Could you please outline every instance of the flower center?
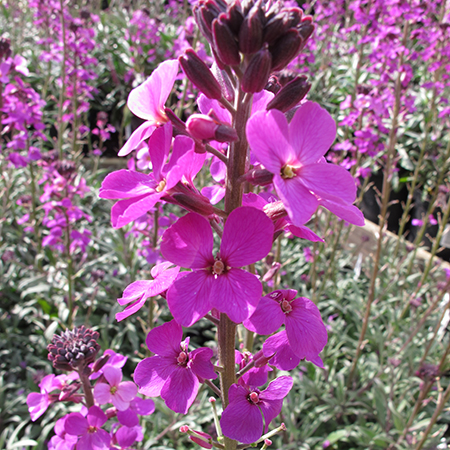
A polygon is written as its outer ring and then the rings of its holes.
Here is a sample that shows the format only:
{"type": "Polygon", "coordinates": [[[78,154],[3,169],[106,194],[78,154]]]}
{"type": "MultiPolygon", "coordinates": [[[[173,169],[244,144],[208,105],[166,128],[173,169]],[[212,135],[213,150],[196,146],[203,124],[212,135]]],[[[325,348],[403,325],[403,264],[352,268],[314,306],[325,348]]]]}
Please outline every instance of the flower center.
{"type": "Polygon", "coordinates": [[[285,179],[290,179],[295,177],[296,176],[295,167],[290,165],[285,165],[281,170],[281,177],[285,179]]]}
{"type": "Polygon", "coordinates": [[[188,356],[186,352],[182,351],[183,352],[180,352],[177,358],[178,365],[180,366],[184,366],[187,364],[188,356]]]}
{"type": "Polygon", "coordinates": [[[289,301],[285,299],[283,299],[281,303],[281,307],[284,313],[287,314],[291,312],[293,308],[289,301]]]}
{"type": "Polygon", "coordinates": [[[248,398],[250,402],[254,403],[252,404],[256,404],[260,402],[259,396],[257,392],[251,392],[248,398]]]}
{"type": "Polygon", "coordinates": [[[97,427],[93,426],[89,426],[87,431],[88,431],[89,434],[92,434],[97,432],[97,427]]]}
{"type": "Polygon", "coordinates": [[[224,271],[225,267],[224,263],[220,260],[216,260],[213,265],[212,267],[212,271],[214,275],[221,275],[224,271]]]}
{"type": "Polygon", "coordinates": [[[117,386],[113,386],[112,388],[111,386],[110,392],[113,396],[118,390],[118,387],[117,386]]]}
{"type": "Polygon", "coordinates": [[[157,192],[162,192],[164,189],[166,185],[166,180],[163,179],[158,185],[156,189],[157,192]]]}

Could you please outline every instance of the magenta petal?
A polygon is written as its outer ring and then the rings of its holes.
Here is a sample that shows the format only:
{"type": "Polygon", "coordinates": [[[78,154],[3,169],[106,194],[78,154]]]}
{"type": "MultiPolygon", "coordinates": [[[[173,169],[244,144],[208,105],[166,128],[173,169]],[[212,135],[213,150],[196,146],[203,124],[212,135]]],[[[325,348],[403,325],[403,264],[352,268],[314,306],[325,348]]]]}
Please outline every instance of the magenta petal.
{"type": "Polygon", "coordinates": [[[121,228],[151,210],[164,194],[165,193],[157,193],[155,194],[150,194],[139,197],[118,201],[111,209],[111,221],[114,228],[121,228]]]}
{"type": "Polygon", "coordinates": [[[311,164],[317,162],[328,150],[334,141],[336,134],[336,124],[330,114],[316,103],[310,102],[305,102],[296,112],[289,125],[290,137],[290,141],[297,154],[298,160],[303,164],[311,164]]]}
{"type": "Polygon", "coordinates": [[[138,436],[138,432],[134,429],[130,429],[127,427],[122,427],[116,432],[115,436],[117,440],[117,442],[120,446],[122,448],[127,449],[133,445],[136,440],[138,436]]]}
{"type": "Polygon", "coordinates": [[[148,334],[146,339],[146,343],[150,351],[158,355],[165,356],[173,356],[175,360],[181,350],[180,344],[181,342],[183,333],[182,328],[175,320],[173,320],[162,325],[152,329],[148,334]]]}
{"type": "MultiPolygon", "coordinates": [[[[129,305],[121,312],[116,313],[115,317],[117,321],[121,321],[140,310],[144,305],[147,298],[144,294],[138,300],[129,305]]],[[[128,300],[131,301],[133,300],[128,300]]]]}
{"type": "Polygon", "coordinates": [[[209,199],[211,204],[214,205],[221,201],[225,195],[225,188],[221,186],[211,186],[203,187],[201,191],[202,195],[209,199]]]}
{"type": "Polygon", "coordinates": [[[260,335],[268,335],[273,333],[279,329],[284,322],[285,318],[285,314],[283,312],[279,303],[265,296],[266,297],[261,298],[258,306],[252,316],[242,324],[249,330],[257,333],[260,335]]]}
{"type": "Polygon", "coordinates": [[[120,305],[124,305],[129,303],[145,294],[148,289],[153,282],[149,280],[139,280],[134,282],[127,286],[123,293],[123,297],[117,300],[120,305]]]}
{"type": "Polygon", "coordinates": [[[177,279],[167,293],[167,300],[169,308],[175,320],[183,326],[188,327],[197,321],[210,311],[211,307],[209,299],[212,287],[214,283],[214,278],[211,274],[204,271],[190,272],[183,276],[177,279]]]}
{"type": "Polygon", "coordinates": [[[220,422],[223,434],[227,437],[247,444],[255,442],[262,436],[263,428],[263,421],[261,412],[257,406],[252,404],[247,400],[248,392],[243,388],[239,386],[240,390],[235,398],[229,404],[223,412],[220,422]]]}
{"type": "Polygon", "coordinates": [[[94,388],[94,397],[97,402],[102,405],[106,404],[111,402],[111,388],[110,384],[97,382],[94,388]]]}
{"type": "Polygon", "coordinates": [[[48,408],[50,402],[47,394],[31,393],[27,396],[27,402],[28,408],[32,421],[36,421],[48,408]]]}
{"type": "Polygon", "coordinates": [[[302,166],[297,172],[298,176],[307,188],[315,194],[322,198],[333,200],[333,197],[337,197],[347,203],[351,203],[355,200],[356,194],[356,186],[353,177],[347,170],[339,166],[327,163],[315,164],[302,166]]]}
{"type": "Polygon", "coordinates": [[[94,406],[90,407],[87,416],[87,420],[90,426],[99,427],[103,426],[106,422],[108,419],[106,415],[102,410],[100,407],[94,405],[94,406]]]}
{"type": "Polygon", "coordinates": [[[286,330],[288,339],[294,353],[301,358],[309,359],[317,357],[327,343],[327,333],[318,309],[316,305],[310,300],[303,297],[299,297],[291,302],[292,310],[286,317],[286,330]]]}
{"type": "Polygon", "coordinates": [[[125,169],[113,172],[107,175],[103,181],[99,193],[100,198],[117,199],[135,197],[154,192],[157,185],[153,176],[134,171],[124,170],[125,169]]]}
{"type": "Polygon", "coordinates": [[[254,94],[253,96],[252,111],[252,115],[259,111],[265,111],[266,109],[267,104],[273,99],[274,95],[273,93],[266,90],[263,90],[259,92],[254,94]]]}
{"type": "Polygon", "coordinates": [[[343,204],[335,201],[331,201],[327,199],[319,199],[319,203],[324,207],[330,211],[341,219],[358,226],[364,226],[365,222],[364,217],[362,213],[358,208],[353,205],[349,204],[343,204]]]}
{"type": "Polygon", "coordinates": [[[174,224],[164,232],[161,245],[161,252],[164,258],[182,267],[197,268],[205,268],[212,260],[213,236],[210,224],[205,218],[195,213],[189,213],[181,218],[174,224]]]}
{"type": "Polygon", "coordinates": [[[171,358],[156,356],[146,358],[138,364],[134,373],[134,379],[139,388],[139,392],[150,397],[155,397],[159,396],[162,388],[167,379],[174,370],[176,366],[175,362],[171,358]]]}
{"type": "Polygon", "coordinates": [[[252,207],[239,207],[230,213],[225,224],[220,251],[221,258],[225,260],[227,265],[231,267],[240,267],[248,265],[260,260],[268,254],[272,247],[274,228],[272,221],[267,216],[264,212],[252,207]]]}
{"type": "Polygon", "coordinates": [[[281,376],[271,382],[268,386],[260,395],[260,399],[266,401],[270,401],[275,400],[282,399],[288,394],[291,389],[293,385],[293,379],[288,376],[281,376]]]}
{"type": "Polygon", "coordinates": [[[148,144],[149,151],[151,162],[152,160],[153,173],[156,180],[160,181],[162,178],[161,170],[169,154],[172,140],[172,124],[169,122],[163,126],[156,129],[150,138],[148,144]]]}
{"type": "MultiPolygon", "coordinates": [[[[137,413],[130,408],[127,409],[123,411],[118,410],[117,413],[117,418],[119,422],[123,425],[127,427],[133,427],[139,425],[139,419],[137,413]]],[[[151,402],[153,400],[147,399],[151,402]]]]}
{"type": "Polygon", "coordinates": [[[194,374],[203,379],[214,379],[218,377],[211,362],[211,358],[213,357],[213,353],[212,349],[208,348],[198,348],[190,353],[190,367],[194,374]]]}
{"type": "Polygon", "coordinates": [[[174,265],[172,263],[165,261],[167,262],[163,262],[156,265],[151,269],[151,276],[154,278],[156,278],[166,271],[171,265],[174,265]]]}
{"type": "Polygon", "coordinates": [[[273,181],[276,190],[288,213],[288,214],[294,225],[300,226],[309,221],[309,220],[316,210],[319,203],[316,197],[310,193],[308,189],[301,182],[298,177],[284,180],[280,175],[275,175],[273,181]]]}
{"type": "Polygon", "coordinates": [[[120,383],[119,387],[115,394],[112,395],[112,403],[119,411],[123,411],[129,408],[131,400],[134,399],[137,393],[137,386],[133,382],[128,381],[120,383]]]}
{"type": "Polygon", "coordinates": [[[263,345],[263,350],[264,356],[268,358],[272,355],[274,355],[270,360],[269,364],[270,364],[281,370],[293,370],[300,362],[301,358],[295,355],[288,341],[286,331],[284,330],[276,334],[267,338],[263,345]]]}
{"type": "Polygon", "coordinates": [[[199,108],[200,112],[206,115],[212,110],[220,121],[231,124],[232,120],[230,112],[220,105],[220,103],[216,100],[211,99],[207,98],[204,94],[200,94],[197,101],[199,108]]]}
{"type": "Polygon", "coordinates": [[[324,240],[317,235],[311,230],[307,227],[305,226],[301,226],[289,225],[285,228],[289,231],[295,236],[304,239],[314,242],[324,242],[324,240]]]}
{"type": "Polygon", "coordinates": [[[159,65],[145,82],[130,92],[127,103],[128,107],[132,113],[141,118],[150,121],[154,124],[164,121],[164,105],[171,91],[178,72],[178,60],[168,60],[159,65]]]}
{"type": "Polygon", "coordinates": [[[280,414],[282,408],[283,400],[279,399],[280,400],[262,401],[258,404],[264,417],[265,428],[264,429],[264,433],[268,433],[268,428],[272,420],[280,414]]]}
{"type": "Polygon", "coordinates": [[[210,305],[219,311],[227,314],[232,321],[236,323],[240,323],[252,315],[256,308],[260,300],[262,292],[262,287],[261,283],[256,276],[241,269],[230,269],[227,273],[220,275],[211,283],[210,300],[210,305]]]}
{"type": "Polygon", "coordinates": [[[79,413],[71,413],[66,417],[65,424],[65,430],[67,434],[73,435],[77,436],[86,433],[89,426],[87,419],[79,413]]]}
{"type": "Polygon", "coordinates": [[[156,127],[151,121],[146,121],[135,130],[131,135],[119,152],[118,156],[122,157],[127,155],[137,148],[142,142],[150,137],[154,131],[156,127]]]}
{"type": "Polygon", "coordinates": [[[100,429],[94,433],[83,436],[77,444],[76,450],[109,450],[109,446],[111,439],[109,433],[104,430],[100,429]]]}
{"type": "Polygon", "coordinates": [[[142,399],[138,397],[136,397],[132,403],[132,406],[135,411],[140,415],[148,415],[152,414],[155,410],[155,403],[150,399],[142,399]]]}
{"type": "Polygon", "coordinates": [[[166,382],[161,391],[161,396],[165,401],[167,406],[174,411],[183,414],[187,414],[189,408],[192,404],[197,396],[199,385],[199,380],[190,369],[183,367],[177,367],[166,382]]]}
{"type": "Polygon", "coordinates": [[[259,112],[253,115],[247,123],[246,131],[248,142],[253,153],[261,164],[263,164],[266,169],[274,174],[279,174],[283,166],[292,159],[294,153],[288,140],[289,133],[287,120],[283,113],[277,110],[271,110],[268,112],[259,112]]]}
{"type": "Polygon", "coordinates": [[[111,366],[106,366],[103,371],[103,373],[108,382],[111,386],[118,386],[122,379],[122,371],[118,368],[111,366]]]}

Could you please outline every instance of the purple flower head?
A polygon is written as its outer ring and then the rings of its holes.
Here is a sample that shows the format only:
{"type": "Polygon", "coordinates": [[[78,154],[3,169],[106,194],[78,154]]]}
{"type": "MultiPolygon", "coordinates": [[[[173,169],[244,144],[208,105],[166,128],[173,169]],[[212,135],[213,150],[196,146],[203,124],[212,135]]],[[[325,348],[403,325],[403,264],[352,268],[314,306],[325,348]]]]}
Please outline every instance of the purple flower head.
{"type": "Polygon", "coordinates": [[[97,406],[92,406],[89,410],[86,417],[79,413],[71,413],[66,417],[65,426],[65,432],[70,435],[79,436],[79,439],[77,445],[77,449],[82,450],[108,450],[111,439],[109,433],[100,428],[107,422],[107,415],[97,406]]]}
{"type": "Polygon", "coordinates": [[[335,139],[336,125],[330,114],[315,103],[305,102],[296,112],[289,124],[284,114],[277,110],[257,113],[250,118],[247,124],[247,136],[249,144],[255,156],[267,170],[274,174],[273,184],[294,225],[301,226],[309,220],[320,204],[344,220],[357,225],[364,225],[363,214],[353,204],[356,194],[356,186],[352,176],[342,167],[326,163],[323,157],[335,139]]]}
{"type": "Polygon", "coordinates": [[[177,136],[174,141],[172,155],[169,163],[165,164],[172,145],[172,125],[169,123],[154,131],[149,141],[149,150],[153,164],[153,173],[149,175],[138,172],[126,170],[119,170],[108,175],[103,182],[99,194],[100,198],[117,199],[123,199],[115,204],[111,211],[112,224],[114,228],[120,228],[141,216],[152,209],[161,198],[170,194],[171,191],[184,175],[190,182],[202,167],[206,155],[194,154],[194,141],[186,136],[177,136]]]}
{"type": "Polygon", "coordinates": [[[239,268],[254,263],[266,256],[272,247],[273,225],[271,221],[263,212],[251,207],[240,207],[231,212],[225,224],[219,253],[214,259],[213,252],[213,234],[209,222],[200,215],[192,213],[181,218],[164,233],[161,246],[161,252],[165,259],[183,267],[192,268],[192,272],[182,273],[169,290],[167,294],[168,305],[176,321],[186,327],[190,326],[214,308],[221,312],[226,313],[232,321],[239,323],[248,318],[254,311],[259,301],[262,290],[261,282],[254,275],[239,268]]]}
{"type": "Polygon", "coordinates": [[[139,146],[142,142],[150,137],[155,130],[157,126],[169,122],[164,110],[164,105],[168,98],[173,87],[178,71],[178,60],[169,60],[160,64],[148,79],[142,84],[130,92],[127,103],[128,107],[132,113],[146,121],[139,127],[132,134],[118,154],[120,156],[125,156],[139,146]]]}
{"type": "Polygon", "coordinates": [[[178,267],[168,269],[173,264],[169,262],[165,262],[152,267],[151,274],[154,280],[146,280],[136,281],[128,286],[125,290],[122,298],[118,299],[119,305],[127,305],[124,311],[116,314],[116,319],[120,321],[133,314],[139,310],[144,304],[147,298],[153,297],[160,294],[168,289],[172,284],[179,272],[180,268],[178,267]]]}
{"type": "Polygon", "coordinates": [[[265,390],[261,391],[256,388],[234,384],[229,388],[229,404],[223,412],[220,422],[223,433],[226,437],[248,444],[255,442],[262,436],[263,432],[267,432],[270,423],[281,411],[283,399],[289,392],[293,384],[292,378],[287,376],[281,376],[270,383],[265,390]]]}
{"type": "Polygon", "coordinates": [[[97,382],[94,389],[94,397],[98,403],[102,405],[107,403],[111,403],[120,411],[124,411],[130,407],[130,402],[136,397],[137,391],[137,387],[132,381],[126,381],[122,382],[122,371],[114,367],[110,366],[103,369],[103,374],[106,379],[107,383],[97,382]]]}
{"type": "Polygon", "coordinates": [[[135,380],[139,387],[139,392],[150,397],[161,396],[165,401],[167,406],[175,412],[186,414],[197,395],[200,383],[205,379],[215,379],[216,375],[211,360],[214,352],[208,348],[198,348],[191,352],[188,351],[189,338],[182,342],[182,327],[173,320],[151,330],[147,336],[146,342],[148,347],[156,356],[147,358],[140,362],[136,368],[134,375],[135,380]]]}
{"type": "Polygon", "coordinates": [[[324,365],[318,356],[327,342],[327,332],[319,311],[316,305],[308,299],[303,297],[295,298],[297,291],[293,290],[277,290],[262,298],[257,308],[254,313],[248,320],[244,321],[244,326],[248,329],[259,334],[264,335],[272,334],[285,324],[287,336],[291,348],[294,354],[301,359],[305,359],[314,363],[320,367],[324,365]]]}

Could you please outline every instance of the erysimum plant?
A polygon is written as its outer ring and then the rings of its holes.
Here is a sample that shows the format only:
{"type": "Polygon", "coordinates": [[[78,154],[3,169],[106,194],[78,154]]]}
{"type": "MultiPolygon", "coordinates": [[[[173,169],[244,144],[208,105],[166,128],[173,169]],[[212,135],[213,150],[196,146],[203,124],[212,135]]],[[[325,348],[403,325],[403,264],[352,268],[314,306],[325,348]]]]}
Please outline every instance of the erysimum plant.
{"type": "MultiPolygon", "coordinates": [[[[164,296],[174,320],[151,330],[147,338],[147,346],[154,355],[141,361],[134,372],[140,393],[153,397],[161,396],[173,411],[186,414],[194,401],[201,383],[206,383],[223,404],[221,421],[217,420],[217,440],[202,432],[181,427],[194,441],[207,448],[216,447],[231,450],[260,442],[283,429],[282,425],[271,432],[268,428],[281,410],[283,400],[292,388],[292,379],[285,375],[268,382],[269,366],[292,371],[303,358],[323,368],[320,354],[327,341],[327,333],[316,305],[292,289],[265,293],[254,264],[268,255],[277,236],[287,227],[298,236],[315,241],[322,240],[305,227],[320,204],[345,221],[358,225],[365,223],[361,212],[354,206],[356,187],[352,176],[343,168],[326,162],[324,156],[336,137],[336,125],[329,113],[317,104],[304,100],[310,86],[303,75],[288,81],[277,76],[303,48],[314,29],[311,17],[303,15],[299,8],[287,8],[280,2],[241,1],[200,0],[193,10],[197,24],[211,46],[214,62],[211,68],[190,47],[178,60],[187,78],[201,93],[197,101],[200,113],[192,115],[184,122],[165,106],[178,72],[178,61],[166,61],[157,68],[148,80],[131,92],[128,101],[130,110],[146,121],[131,137],[119,154],[124,155],[148,147],[153,172],[149,174],[123,170],[107,175],[100,190],[100,197],[120,200],[112,209],[112,225],[118,228],[153,210],[157,202],[175,204],[188,212],[163,233],[160,249],[166,265],[174,264],[173,277],[164,277],[164,296]],[[218,357],[209,349],[188,350],[189,339],[182,341],[182,329],[206,318],[217,327],[218,357]],[[251,339],[246,340],[245,357],[236,352],[236,328],[242,322],[248,336],[274,334],[284,323],[286,329],[268,338],[260,351],[252,355],[251,339]],[[218,184],[199,191],[193,181],[209,157],[214,156],[211,172],[218,184]],[[214,251],[214,232],[220,240],[220,246],[214,251]],[[250,192],[250,184],[258,186],[258,194],[250,192]],[[213,383],[217,375],[220,385],[213,383]]],[[[146,298],[162,293],[161,289],[147,289],[151,281],[141,280],[128,287],[119,303],[137,301],[139,307],[146,298]]],[[[163,272],[157,271],[154,282],[158,287],[163,272]]],[[[130,314],[140,309],[132,306],[130,314]]]]}

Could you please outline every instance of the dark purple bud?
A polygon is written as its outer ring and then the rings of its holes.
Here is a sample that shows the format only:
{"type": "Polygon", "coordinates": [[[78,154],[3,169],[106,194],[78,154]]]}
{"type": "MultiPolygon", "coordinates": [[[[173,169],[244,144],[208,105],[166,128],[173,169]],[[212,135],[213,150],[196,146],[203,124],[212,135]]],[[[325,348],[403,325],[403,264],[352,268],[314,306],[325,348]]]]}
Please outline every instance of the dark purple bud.
{"type": "Polygon", "coordinates": [[[208,67],[198,56],[193,49],[187,49],[184,55],[179,57],[179,61],[187,77],[199,90],[209,98],[219,100],[222,96],[221,89],[219,84],[208,67]]]}
{"type": "Polygon", "coordinates": [[[179,131],[181,135],[182,134],[186,132],[186,126],[184,122],[169,108],[165,108],[164,110],[166,115],[171,122],[175,129],[179,131]]]}
{"type": "Polygon", "coordinates": [[[0,60],[9,58],[11,54],[11,50],[10,39],[4,38],[0,38],[0,60]]]}
{"type": "Polygon", "coordinates": [[[263,42],[263,23],[264,19],[262,19],[261,14],[260,2],[259,2],[253,6],[244,20],[240,28],[239,35],[239,48],[242,53],[247,54],[252,54],[261,49],[263,42]]]}
{"type": "Polygon", "coordinates": [[[312,17],[310,16],[305,16],[302,20],[300,24],[297,28],[298,32],[302,39],[305,44],[307,40],[310,36],[311,36],[314,31],[315,27],[312,23],[312,17]]]}
{"type": "Polygon", "coordinates": [[[234,128],[229,125],[225,124],[220,124],[218,128],[216,130],[214,140],[218,141],[219,142],[233,142],[238,141],[238,137],[237,132],[234,128]]]}
{"type": "Polygon", "coordinates": [[[210,201],[203,196],[204,200],[198,195],[189,195],[182,193],[176,193],[171,196],[175,203],[189,211],[197,213],[204,216],[209,216],[213,214],[213,206],[208,202],[210,201]]]}
{"type": "Polygon", "coordinates": [[[306,76],[299,76],[284,86],[277,94],[269,103],[266,108],[268,110],[273,109],[277,109],[282,112],[286,112],[295,106],[304,98],[311,88],[311,84],[307,80],[306,76]]]}
{"type": "Polygon", "coordinates": [[[262,278],[264,282],[266,282],[270,281],[276,276],[279,271],[281,267],[281,265],[279,262],[275,262],[269,270],[264,274],[263,278],[262,278]]]}
{"type": "MultiPolygon", "coordinates": [[[[286,24],[288,28],[294,28],[298,26],[302,20],[303,13],[301,9],[297,8],[293,7],[295,8],[290,8],[286,10],[286,24]]],[[[307,16],[308,18],[311,16],[307,16]]]]}
{"type": "Polygon", "coordinates": [[[278,71],[282,69],[287,66],[292,59],[297,55],[300,50],[303,40],[295,29],[292,29],[287,32],[281,37],[270,47],[270,51],[272,55],[272,71],[278,71]]]}
{"type": "Polygon", "coordinates": [[[221,11],[217,3],[212,0],[205,0],[207,1],[199,2],[194,8],[194,16],[198,26],[203,35],[206,37],[209,42],[212,42],[212,23],[215,18],[217,18],[221,11]]]}
{"type": "Polygon", "coordinates": [[[243,91],[249,93],[254,93],[262,91],[266,85],[271,71],[272,58],[269,50],[265,47],[259,51],[253,56],[244,73],[241,86],[243,91]]]}
{"type": "Polygon", "coordinates": [[[103,368],[110,358],[111,355],[108,354],[104,354],[103,356],[96,360],[93,366],[92,370],[93,372],[97,372],[101,369],[103,368]]]}
{"type": "Polygon", "coordinates": [[[211,68],[212,73],[221,86],[222,92],[223,97],[230,102],[234,104],[235,91],[231,81],[228,75],[225,71],[220,69],[216,63],[214,63],[211,68]]]}
{"type": "Polygon", "coordinates": [[[215,19],[213,22],[213,40],[216,52],[222,62],[226,65],[239,65],[241,60],[238,45],[233,34],[227,25],[220,19],[215,19]]]}
{"type": "Polygon", "coordinates": [[[259,185],[263,186],[272,183],[274,174],[270,172],[266,169],[251,169],[245,176],[245,180],[254,185],[259,185]]]}
{"type": "Polygon", "coordinates": [[[275,75],[270,76],[270,77],[266,86],[265,89],[275,94],[281,89],[281,85],[275,75]]]}
{"type": "Polygon", "coordinates": [[[271,44],[277,40],[280,36],[286,32],[288,28],[286,25],[285,15],[279,14],[268,21],[264,29],[264,37],[263,35],[264,42],[271,44]]]}
{"type": "Polygon", "coordinates": [[[230,29],[234,34],[237,38],[239,35],[239,31],[244,19],[244,17],[241,6],[239,2],[234,2],[227,10],[228,15],[227,16],[227,23],[230,29]]]}

